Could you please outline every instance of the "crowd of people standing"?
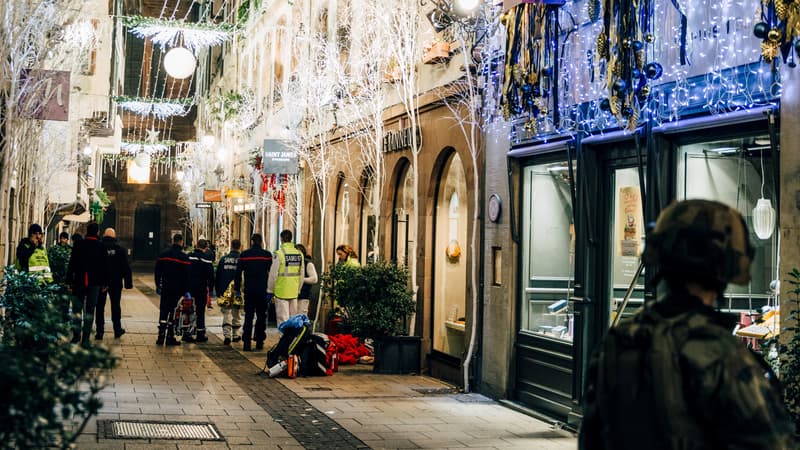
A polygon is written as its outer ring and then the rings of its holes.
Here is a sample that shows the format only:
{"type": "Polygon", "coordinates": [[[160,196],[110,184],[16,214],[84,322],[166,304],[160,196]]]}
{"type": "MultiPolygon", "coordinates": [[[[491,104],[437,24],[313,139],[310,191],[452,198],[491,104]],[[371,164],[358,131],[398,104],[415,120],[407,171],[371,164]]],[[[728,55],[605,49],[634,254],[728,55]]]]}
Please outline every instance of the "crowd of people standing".
{"type": "MultiPolygon", "coordinates": [[[[216,297],[223,316],[222,326],[225,345],[241,342],[243,351],[262,350],[266,339],[267,313],[270,303],[275,305],[277,326],[297,314],[308,314],[312,287],[319,279],[316,269],[304,245],[292,243],[292,231],[284,230],[280,233],[281,245],[274,253],[264,249],[262,235],[251,235],[249,248],[243,251],[239,239],[231,240],[229,253],[221,257],[215,267],[213,251],[205,239],[200,239],[191,253],[186,254],[182,234],[173,235],[170,247],[160,254],[155,264],[154,279],[159,300],[158,334],[156,344],[173,346],[186,342],[207,342],[205,310],[211,307],[211,298],[216,297]],[[188,298],[194,301],[195,321],[194,332],[176,336],[176,308],[181,300],[188,298]]],[[[30,225],[27,237],[21,240],[17,249],[16,269],[36,274],[44,283],[60,283],[70,291],[73,333],[72,342],[89,345],[93,327],[95,340],[102,340],[105,333],[105,305],[110,302],[114,338],[118,339],[127,332],[122,326],[121,299],[123,289],[133,289],[133,281],[127,250],[118,243],[114,228],[105,228],[101,239],[98,223],[87,224],[86,235],[61,233],[56,244],[45,250],[42,227],[37,224],[30,225]]],[[[354,252],[346,245],[336,249],[341,261],[349,262],[354,252]]]]}

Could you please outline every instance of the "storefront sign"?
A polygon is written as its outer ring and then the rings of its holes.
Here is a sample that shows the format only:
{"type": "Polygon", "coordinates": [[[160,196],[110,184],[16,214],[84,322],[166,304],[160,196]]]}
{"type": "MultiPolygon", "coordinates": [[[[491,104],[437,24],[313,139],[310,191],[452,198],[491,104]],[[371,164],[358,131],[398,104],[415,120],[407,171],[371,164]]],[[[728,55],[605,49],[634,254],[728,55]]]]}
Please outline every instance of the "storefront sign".
{"type": "Polygon", "coordinates": [[[262,163],[263,165],[262,172],[266,174],[297,174],[299,170],[298,156],[296,151],[292,150],[284,141],[275,139],[264,139],[264,145],[262,163]]]}
{"type": "Polygon", "coordinates": [[[24,85],[24,96],[21,102],[23,114],[32,118],[42,120],[69,121],[70,71],[37,70],[30,70],[23,79],[24,85]]]}
{"type": "MultiPolygon", "coordinates": [[[[383,138],[383,152],[388,153],[407,149],[412,147],[412,130],[410,127],[399,130],[386,132],[383,138]]],[[[417,129],[417,148],[421,148],[421,131],[419,127],[417,129]]]]}
{"type": "Polygon", "coordinates": [[[204,190],[203,197],[203,201],[206,202],[218,202],[222,201],[222,195],[220,190],[204,190]]]}

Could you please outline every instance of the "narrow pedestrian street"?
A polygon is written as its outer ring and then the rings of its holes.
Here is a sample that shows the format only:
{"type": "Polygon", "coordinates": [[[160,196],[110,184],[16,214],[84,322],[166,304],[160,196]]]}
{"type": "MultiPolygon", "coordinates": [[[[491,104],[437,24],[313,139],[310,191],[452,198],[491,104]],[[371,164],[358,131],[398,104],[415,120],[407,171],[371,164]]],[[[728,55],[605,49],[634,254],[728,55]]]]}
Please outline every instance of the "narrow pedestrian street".
{"type": "MultiPolygon", "coordinates": [[[[549,450],[572,449],[576,447],[575,436],[569,432],[508,408],[481,395],[458,393],[453,387],[426,376],[373,375],[369,365],[343,366],[334,376],[287,379],[271,379],[259,374],[267,351],[243,353],[240,345],[222,346],[219,308],[209,309],[210,341],[204,344],[185,344],[178,347],[155,347],[157,302],[150,273],[140,272],[134,275],[134,289],[123,292],[123,323],[127,333],[118,341],[107,335],[104,341],[120,359],[108,380],[108,386],[101,394],[103,406],[99,415],[91,421],[76,443],[78,449],[167,449],[210,448],[309,449],[358,448],[391,449],[508,448],[549,450]],[[116,439],[110,421],[170,423],[211,423],[222,437],[218,440],[136,439],[116,439]]],[[[277,340],[277,332],[272,325],[268,330],[268,347],[277,340]]]]}

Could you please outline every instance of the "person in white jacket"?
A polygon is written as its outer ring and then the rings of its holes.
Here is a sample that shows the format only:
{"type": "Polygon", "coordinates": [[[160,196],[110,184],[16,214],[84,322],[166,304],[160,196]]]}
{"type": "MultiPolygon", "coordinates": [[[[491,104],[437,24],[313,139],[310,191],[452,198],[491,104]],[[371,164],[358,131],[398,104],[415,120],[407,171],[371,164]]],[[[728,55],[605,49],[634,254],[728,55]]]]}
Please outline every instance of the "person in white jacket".
{"type": "Polygon", "coordinates": [[[297,312],[299,314],[304,314],[308,316],[311,294],[312,285],[318,283],[318,275],[315,267],[304,245],[298,243],[296,247],[304,256],[305,266],[304,270],[303,283],[298,297],[297,312]]]}

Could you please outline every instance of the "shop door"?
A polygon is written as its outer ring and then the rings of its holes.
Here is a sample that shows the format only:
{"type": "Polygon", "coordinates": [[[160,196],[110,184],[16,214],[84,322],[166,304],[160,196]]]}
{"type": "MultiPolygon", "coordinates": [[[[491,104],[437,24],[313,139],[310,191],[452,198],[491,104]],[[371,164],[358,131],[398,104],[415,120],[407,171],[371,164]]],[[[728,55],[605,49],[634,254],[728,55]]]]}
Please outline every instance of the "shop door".
{"type": "Polygon", "coordinates": [[[645,282],[644,271],[640,262],[640,256],[643,249],[645,233],[643,211],[643,200],[638,167],[622,166],[608,167],[610,184],[606,198],[610,205],[607,218],[607,265],[598,268],[597,278],[606,280],[606,295],[601,304],[601,311],[605,310],[605,327],[609,327],[619,314],[620,319],[630,315],[644,304],[645,282]]]}
{"type": "Polygon", "coordinates": [[[536,410],[565,421],[571,409],[573,388],[573,340],[580,337],[575,331],[575,318],[570,298],[573,294],[575,267],[575,227],[568,166],[565,160],[529,166],[523,170],[523,198],[521,238],[522,255],[519,318],[515,345],[516,349],[514,399],[536,410]]]}
{"type": "Polygon", "coordinates": [[[133,256],[135,260],[153,260],[157,258],[160,250],[160,207],[157,205],[141,205],[135,210],[134,243],[133,256]]]}

